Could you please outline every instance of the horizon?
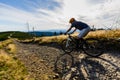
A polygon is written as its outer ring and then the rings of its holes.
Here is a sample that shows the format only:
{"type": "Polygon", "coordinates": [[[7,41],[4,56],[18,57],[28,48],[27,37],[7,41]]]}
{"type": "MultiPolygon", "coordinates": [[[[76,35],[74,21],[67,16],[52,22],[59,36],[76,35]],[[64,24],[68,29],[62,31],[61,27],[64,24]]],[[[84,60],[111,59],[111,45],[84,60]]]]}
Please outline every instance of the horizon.
{"type": "MultiPolygon", "coordinates": [[[[53,32],[57,31],[55,32],[62,31],[66,31],[66,29],[51,29],[47,30],[35,30],[36,33],[37,31],[40,32],[53,32]]],[[[27,31],[28,30],[24,31],[16,31],[12,30],[14,31],[0,31],[1,32],[35,32],[33,30],[27,31]]]]}
{"type": "Polygon", "coordinates": [[[70,25],[68,22],[71,17],[77,18],[75,19],[78,20],[82,21],[86,23],[92,27],[94,24],[95,28],[119,28],[120,30],[120,4],[119,6],[120,0],[13,0],[0,0],[0,32],[3,31],[26,31],[30,30],[32,31],[34,27],[34,30],[44,30],[59,29],[63,29],[67,30],[68,29],[70,25]]]}

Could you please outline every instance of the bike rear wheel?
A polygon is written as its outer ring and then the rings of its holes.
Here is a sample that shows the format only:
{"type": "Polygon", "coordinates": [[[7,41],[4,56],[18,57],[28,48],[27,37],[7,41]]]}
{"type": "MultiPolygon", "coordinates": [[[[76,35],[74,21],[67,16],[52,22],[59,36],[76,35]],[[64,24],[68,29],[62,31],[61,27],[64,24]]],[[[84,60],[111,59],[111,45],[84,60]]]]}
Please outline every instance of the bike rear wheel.
{"type": "Polygon", "coordinates": [[[99,40],[98,39],[90,38],[88,39],[86,39],[84,44],[83,47],[84,52],[88,55],[93,57],[97,57],[103,54],[103,47],[99,40]]]}
{"type": "Polygon", "coordinates": [[[75,43],[71,40],[72,41],[68,40],[63,40],[61,46],[62,50],[66,53],[68,53],[72,52],[75,47],[75,43]]]}

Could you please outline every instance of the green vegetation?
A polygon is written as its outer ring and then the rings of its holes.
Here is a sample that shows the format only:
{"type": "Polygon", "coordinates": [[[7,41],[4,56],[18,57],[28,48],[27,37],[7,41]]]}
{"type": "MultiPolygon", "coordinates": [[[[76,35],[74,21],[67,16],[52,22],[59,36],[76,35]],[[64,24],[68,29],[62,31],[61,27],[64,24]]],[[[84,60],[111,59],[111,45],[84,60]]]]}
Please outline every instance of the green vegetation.
{"type": "Polygon", "coordinates": [[[26,78],[27,78],[27,71],[23,64],[18,60],[15,58],[15,59],[3,51],[0,55],[0,80],[22,80],[26,78]]]}
{"type": "MultiPolygon", "coordinates": [[[[29,75],[26,68],[25,67],[23,63],[18,60],[15,56],[17,49],[16,51],[16,47],[14,43],[13,44],[13,39],[8,39],[8,36],[11,36],[11,38],[17,38],[22,42],[29,43],[33,42],[32,43],[42,44],[51,43],[62,43],[60,42],[68,37],[65,35],[54,36],[48,37],[42,37],[36,38],[34,37],[33,39],[32,35],[28,34],[29,33],[19,32],[3,32],[1,33],[0,34],[0,40],[5,40],[0,42],[0,80],[35,80],[30,78],[29,79],[29,75]],[[11,34],[13,35],[10,35],[11,34]]],[[[120,35],[120,30],[106,30],[108,31],[102,30],[98,30],[100,31],[92,31],[85,37],[88,38],[98,38],[102,43],[104,48],[105,47],[108,51],[110,50],[119,51],[120,53],[120,39],[119,41],[120,35]]],[[[78,34],[76,33],[74,34],[72,35],[75,36],[78,34]]]]}
{"type": "Polygon", "coordinates": [[[15,57],[16,49],[16,45],[14,44],[12,39],[10,39],[0,42],[0,48],[1,46],[0,51],[0,80],[35,80],[30,78],[29,79],[29,75],[27,71],[27,70],[22,62],[21,62],[15,57]]]}
{"type": "Polygon", "coordinates": [[[33,37],[33,35],[31,34],[25,33],[27,32],[23,32],[13,31],[15,32],[11,31],[9,32],[0,32],[0,41],[7,40],[5,39],[12,38],[17,38],[21,40],[22,39],[29,39],[33,37]]]}

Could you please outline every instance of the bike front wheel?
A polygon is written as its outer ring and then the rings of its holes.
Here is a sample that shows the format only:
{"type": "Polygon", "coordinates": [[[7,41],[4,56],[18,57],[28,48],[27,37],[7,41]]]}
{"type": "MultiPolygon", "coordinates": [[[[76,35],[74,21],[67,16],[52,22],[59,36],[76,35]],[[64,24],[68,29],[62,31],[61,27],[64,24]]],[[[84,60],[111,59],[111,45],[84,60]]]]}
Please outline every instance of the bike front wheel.
{"type": "Polygon", "coordinates": [[[68,40],[63,40],[61,46],[62,50],[66,53],[68,53],[72,52],[75,47],[75,43],[71,40],[72,41],[68,40]]]}
{"type": "Polygon", "coordinates": [[[86,54],[93,57],[97,57],[103,54],[104,51],[102,50],[104,50],[102,45],[98,39],[90,38],[85,40],[85,44],[83,45],[83,49],[86,54]]]}

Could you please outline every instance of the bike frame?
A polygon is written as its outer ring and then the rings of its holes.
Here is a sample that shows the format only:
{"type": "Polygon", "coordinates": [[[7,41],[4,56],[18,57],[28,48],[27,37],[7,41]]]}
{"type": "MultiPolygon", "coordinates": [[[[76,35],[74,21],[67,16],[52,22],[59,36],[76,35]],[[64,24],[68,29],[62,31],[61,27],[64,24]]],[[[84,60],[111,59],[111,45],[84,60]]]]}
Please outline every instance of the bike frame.
{"type": "MultiPolygon", "coordinates": [[[[71,41],[77,46],[77,44],[75,38],[73,37],[69,34],[68,35],[67,42],[66,43],[66,47],[70,46],[69,45],[69,41],[71,41]]],[[[81,48],[78,49],[82,49],[84,43],[82,42],[87,42],[83,39],[83,41],[81,41],[78,45],[81,45],[81,48]]]]}
{"type": "Polygon", "coordinates": [[[75,42],[73,43],[76,44],[76,43],[74,39],[74,37],[72,37],[69,33],[68,35],[67,42],[66,43],[66,47],[70,46],[69,45],[69,41],[75,42]]]}

